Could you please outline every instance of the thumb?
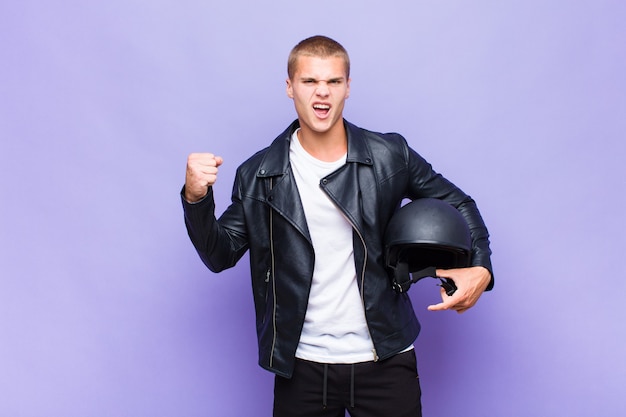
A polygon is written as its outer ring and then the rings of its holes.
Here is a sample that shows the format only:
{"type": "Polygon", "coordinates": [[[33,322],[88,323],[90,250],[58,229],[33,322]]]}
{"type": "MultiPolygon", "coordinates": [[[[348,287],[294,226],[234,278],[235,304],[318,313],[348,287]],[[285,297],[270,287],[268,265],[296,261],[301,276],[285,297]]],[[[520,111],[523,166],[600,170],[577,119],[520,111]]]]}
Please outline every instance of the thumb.
{"type": "Polygon", "coordinates": [[[430,305],[426,308],[430,311],[440,311],[449,309],[452,304],[448,298],[450,297],[444,292],[446,291],[442,288],[441,287],[440,292],[442,298],[442,302],[437,304],[430,305]]]}
{"type": "Polygon", "coordinates": [[[436,269],[436,273],[437,277],[446,278],[453,278],[453,277],[450,270],[446,269],[436,269]]]}

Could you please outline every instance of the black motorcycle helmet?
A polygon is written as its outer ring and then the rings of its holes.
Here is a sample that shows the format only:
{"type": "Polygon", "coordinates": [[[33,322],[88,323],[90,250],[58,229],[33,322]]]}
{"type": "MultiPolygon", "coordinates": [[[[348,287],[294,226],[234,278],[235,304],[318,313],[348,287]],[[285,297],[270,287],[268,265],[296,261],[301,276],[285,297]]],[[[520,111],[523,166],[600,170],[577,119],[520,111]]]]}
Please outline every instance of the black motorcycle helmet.
{"type": "MultiPolygon", "coordinates": [[[[393,216],[387,226],[384,238],[387,266],[394,272],[393,286],[396,291],[401,292],[407,291],[411,284],[426,276],[435,276],[435,268],[447,269],[465,267],[470,264],[472,242],[469,227],[460,212],[445,201],[431,198],[424,198],[412,201],[399,209],[393,216]],[[413,273],[413,279],[409,278],[409,273],[413,273]]],[[[442,280],[442,284],[450,296],[456,288],[451,280],[442,280]]]]}

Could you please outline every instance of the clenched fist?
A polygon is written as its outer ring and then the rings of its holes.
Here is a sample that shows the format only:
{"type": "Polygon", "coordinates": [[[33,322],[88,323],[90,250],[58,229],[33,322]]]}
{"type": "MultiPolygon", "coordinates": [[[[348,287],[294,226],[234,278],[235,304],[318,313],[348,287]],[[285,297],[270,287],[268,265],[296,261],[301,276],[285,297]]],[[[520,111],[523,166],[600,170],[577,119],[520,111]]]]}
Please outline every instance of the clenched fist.
{"type": "Polygon", "coordinates": [[[193,153],[188,156],[186,171],[185,190],[185,199],[189,202],[193,203],[198,201],[205,197],[208,191],[208,187],[212,186],[217,180],[218,167],[223,163],[222,157],[209,153],[193,153]]]}

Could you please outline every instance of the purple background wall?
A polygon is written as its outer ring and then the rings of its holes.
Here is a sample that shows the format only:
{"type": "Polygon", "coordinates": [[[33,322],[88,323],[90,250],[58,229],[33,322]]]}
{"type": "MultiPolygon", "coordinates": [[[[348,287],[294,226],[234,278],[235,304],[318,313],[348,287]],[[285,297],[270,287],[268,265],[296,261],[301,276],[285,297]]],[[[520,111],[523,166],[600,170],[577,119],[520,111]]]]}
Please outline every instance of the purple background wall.
{"type": "Polygon", "coordinates": [[[436,287],[422,282],[411,293],[425,329],[417,342],[426,416],[624,416],[625,412],[626,360],[624,242],[626,94],[626,3],[620,0],[434,1],[350,1],[286,2],[110,0],[106,2],[20,0],[0,5],[0,392],[0,417],[209,416],[270,416],[273,378],[258,367],[246,257],[236,268],[216,276],[204,268],[187,240],[178,196],[188,152],[212,151],[226,158],[216,190],[219,211],[228,203],[234,170],[250,153],[264,146],[296,116],[284,92],[286,53],[301,38],[322,32],[346,45],[353,59],[352,90],[345,116],[351,121],[377,131],[399,131],[439,170],[476,198],[492,234],[497,284],[473,310],[463,315],[426,312],[426,306],[436,299],[436,287]]]}

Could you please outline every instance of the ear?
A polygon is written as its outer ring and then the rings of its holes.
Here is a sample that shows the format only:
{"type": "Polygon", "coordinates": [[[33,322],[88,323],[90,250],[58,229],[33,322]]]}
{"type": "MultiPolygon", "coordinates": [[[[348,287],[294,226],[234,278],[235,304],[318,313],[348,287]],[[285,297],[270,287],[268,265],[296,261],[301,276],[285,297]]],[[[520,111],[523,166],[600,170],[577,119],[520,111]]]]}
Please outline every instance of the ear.
{"type": "Polygon", "coordinates": [[[288,77],[286,80],[286,92],[288,97],[293,99],[293,87],[290,79],[288,77]]]}
{"type": "Polygon", "coordinates": [[[350,94],[350,86],[351,78],[348,78],[347,82],[346,85],[347,83],[347,88],[345,97],[346,99],[349,98],[350,94]]]}

